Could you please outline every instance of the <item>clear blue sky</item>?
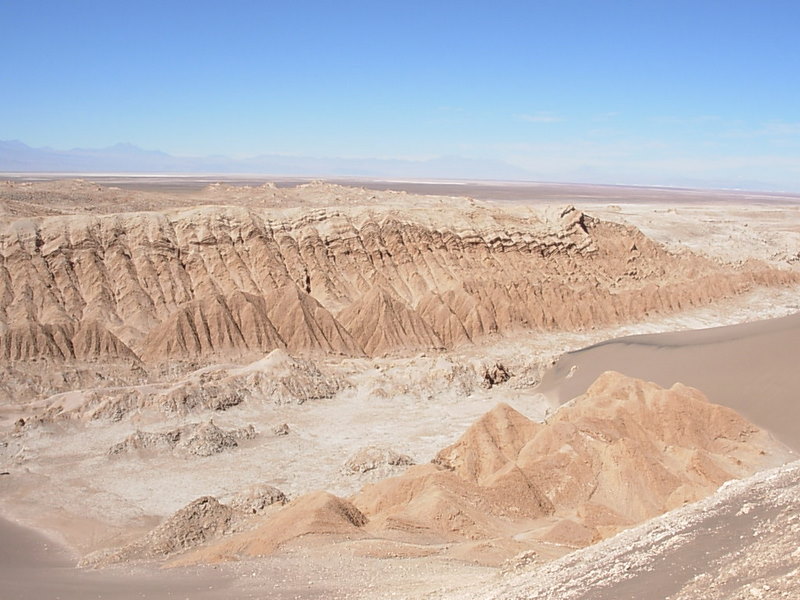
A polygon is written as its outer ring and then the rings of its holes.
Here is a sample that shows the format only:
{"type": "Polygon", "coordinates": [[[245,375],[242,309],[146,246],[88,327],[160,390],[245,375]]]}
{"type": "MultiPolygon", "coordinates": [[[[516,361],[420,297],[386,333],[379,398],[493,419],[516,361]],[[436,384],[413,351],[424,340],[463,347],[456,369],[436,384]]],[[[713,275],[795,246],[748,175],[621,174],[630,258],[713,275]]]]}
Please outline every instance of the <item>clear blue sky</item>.
{"type": "Polygon", "coordinates": [[[0,0],[0,138],[56,148],[105,147],[122,141],[179,155],[251,155],[273,153],[314,156],[427,158],[448,155],[500,160],[526,168],[538,179],[680,185],[695,180],[719,185],[758,182],[773,188],[800,189],[800,1],[735,0],[476,2],[220,1],[0,0]]]}

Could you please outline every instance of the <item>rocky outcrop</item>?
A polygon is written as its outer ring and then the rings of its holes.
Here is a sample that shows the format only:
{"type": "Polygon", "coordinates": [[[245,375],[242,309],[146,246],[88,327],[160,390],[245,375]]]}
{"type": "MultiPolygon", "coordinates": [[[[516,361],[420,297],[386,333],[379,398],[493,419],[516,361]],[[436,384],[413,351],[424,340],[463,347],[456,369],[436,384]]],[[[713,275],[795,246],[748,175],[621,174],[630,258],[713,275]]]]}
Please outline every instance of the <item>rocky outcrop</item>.
{"type": "Polygon", "coordinates": [[[251,425],[245,428],[230,430],[223,430],[214,424],[212,419],[207,423],[186,425],[175,429],[163,432],[145,432],[137,430],[123,441],[111,447],[107,453],[112,456],[136,451],[170,451],[175,450],[182,453],[200,456],[210,456],[239,446],[239,441],[253,439],[256,435],[255,428],[251,425]]]}
{"type": "Polygon", "coordinates": [[[302,404],[308,401],[330,398],[347,386],[346,382],[322,372],[314,361],[294,358],[284,351],[275,350],[262,359],[242,367],[219,372],[217,376],[220,382],[238,381],[254,394],[271,403],[278,404],[302,404]]]}
{"type": "Polygon", "coordinates": [[[564,406],[545,424],[534,423],[509,406],[500,404],[478,421],[454,444],[440,452],[431,464],[410,468],[405,474],[367,486],[352,500],[377,529],[427,533],[450,541],[494,538],[504,530],[525,531],[529,543],[542,542],[570,547],[585,546],[625,528],[711,494],[725,481],[752,474],[757,468],[786,459],[789,450],[730,409],[709,403],[700,391],[678,384],[669,389],[608,371],[585,394],[564,406]]]}
{"type": "Polygon", "coordinates": [[[223,560],[229,560],[234,557],[251,557],[264,556],[272,553],[288,542],[306,536],[334,536],[350,539],[365,536],[363,529],[368,519],[350,502],[326,492],[314,492],[300,497],[293,501],[271,516],[266,521],[250,530],[242,532],[190,553],[172,564],[179,566],[223,560]]]}
{"type": "Polygon", "coordinates": [[[268,484],[257,484],[250,487],[235,494],[227,504],[232,508],[248,514],[261,514],[268,508],[277,505],[285,505],[288,501],[286,495],[280,490],[268,484]]]}
{"type": "Polygon", "coordinates": [[[66,419],[79,420],[106,420],[119,421],[142,411],[154,411],[173,416],[185,415],[206,410],[223,411],[246,402],[258,402],[272,404],[297,404],[331,397],[346,386],[345,382],[324,373],[311,360],[295,359],[282,350],[275,350],[262,359],[241,367],[204,369],[191,374],[183,380],[170,384],[139,386],[123,386],[107,389],[97,389],[57,394],[40,402],[42,408],[37,420],[47,422],[66,419]]]}
{"type": "Polygon", "coordinates": [[[365,473],[378,470],[383,472],[393,467],[405,467],[415,464],[413,460],[408,456],[404,454],[400,454],[389,448],[373,446],[368,446],[360,450],[346,461],[344,466],[345,472],[354,473],[365,473]]]}
{"type": "Polygon", "coordinates": [[[221,536],[230,531],[233,524],[234,514],[232,509],[220,503],[213,497],[205,496],[195,500],[177,512],[142,538],[119,549],[96,552],[87,556],[81,561],[80,566],[101,566],[128,561],[150,559],[163,559],[195,547],[221,536]]]}
{"type": "Polygon", "coordinates": [[[504,383],[511,379],[512,375],[504,365],[500,363],[496,363],[484,366],[482,383],[484,388],[489,389],[496,385],[499,385],[504,383]]]}
{"type": "Polygon", "coordinates": [[[466,210],[456,202],[400,210],[391,206],[329,207],[284,210],[258,208],[250,201],[249,207],[209,206],[172,211],[20,218],[0,228],[0,358],[11,362],[38,359],[144,361],[196,360],[214,356],[250,356],[281,348],[296,354],[381,355],[390,352],[457,346],[493,333],[506,334],[521,329],[579,329],[634,320],[651,313],[685,309],[746,291],[756,285],[775,285],[796,281],[799,276],[752,263],[733,268],[688,253],[672,254],[631,228],[592,219],[574,208],[508,211],[486,205],[480,210],[466,210]]]}

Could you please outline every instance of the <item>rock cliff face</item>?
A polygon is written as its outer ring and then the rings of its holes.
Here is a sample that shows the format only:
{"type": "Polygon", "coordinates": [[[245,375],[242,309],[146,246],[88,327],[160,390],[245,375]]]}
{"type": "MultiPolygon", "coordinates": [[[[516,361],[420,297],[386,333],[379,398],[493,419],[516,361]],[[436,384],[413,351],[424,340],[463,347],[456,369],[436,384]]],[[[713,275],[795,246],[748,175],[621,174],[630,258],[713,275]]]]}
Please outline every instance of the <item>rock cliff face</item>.
{"type": "Polygon", "coordinates": [[[172,211],[19,218],[0,228],[0,359],[10,361],[38,359],[156,361],[263,353],[278,348],[297,354],[379,355],[392,352],[456,346],[493,333],[504,334],[518,329],[577,329],[637,319],[651,312],[667,312],[707,303],[757,286],[792,282],[797,276],[753,264],[733,269],[690,254],[672,255],[631,228],[595,220],[571,207],[514,213],[491,207],[471,211],[445,204],[440,207],[321,207],[282,209],[207,206],[172,211]]]}

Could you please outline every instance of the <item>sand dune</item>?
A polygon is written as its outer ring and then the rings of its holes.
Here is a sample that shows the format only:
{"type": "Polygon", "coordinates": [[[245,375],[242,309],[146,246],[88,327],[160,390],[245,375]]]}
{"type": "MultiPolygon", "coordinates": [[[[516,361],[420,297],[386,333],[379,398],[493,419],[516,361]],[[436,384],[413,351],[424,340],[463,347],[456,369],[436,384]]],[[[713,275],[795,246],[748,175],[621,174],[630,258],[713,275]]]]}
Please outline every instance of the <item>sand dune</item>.
{"type": "Polygon", "coordinates": [[[611,369],[622,369],[627,374],[669,386],[678,381],[702,389],[712,401],[733,408],[795,449],[800,449],[800,370],[797,366],[797,352],[800,347],[800,313],[789,317],[726,327],[677,333],[632,336],[606,342],[563,356],[544,377],[538,390],[563,401],[581,393],[602,372],[611,369]]]}

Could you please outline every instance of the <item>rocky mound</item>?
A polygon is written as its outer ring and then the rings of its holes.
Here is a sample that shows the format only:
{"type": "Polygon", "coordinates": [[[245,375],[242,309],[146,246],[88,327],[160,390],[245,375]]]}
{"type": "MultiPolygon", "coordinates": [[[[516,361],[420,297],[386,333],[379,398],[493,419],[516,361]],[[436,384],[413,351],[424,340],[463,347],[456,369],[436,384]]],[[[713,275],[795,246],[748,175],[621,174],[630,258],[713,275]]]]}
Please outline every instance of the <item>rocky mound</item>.
{"type": "Polygon", "coordinates": [[[727,480],[752,474],[759,467],[784,460],[789,454],[783,446],[728,408],[709,403],[699,391],[677,384],[669,389],[611,372],[602,375],[586,393],[561,409],[545,424],[534,423],[507,405],[499,405],[473,425],[456,443],[440,452],[431,465],[410,468],[404,475],[367,486],[354,498],[354,504],[375,523],[389,530],[424,532],[447,540],[489,539],[509,530],[517,531],[516,539],[531,544],[544,542],[569,547],[584,546],[657,515],[709,495],[727,480]]]}
{"type": "Polygon", "coordinates": [[[366,486],[352,501],[371,520],[371,530],[378,535],[422,543],[462,542],[472,540],[486,540],[501,537],[511,529],[507,519],[524,520],[543,518],[552,513],[552,505],[527,476],[511,464],[481,485],[466,481],[450,471],[429,464],[411,467],[403,475],[366,486]]]}
{"type": "Polygon", "coordinates": [[[483,371],[483,379],[482,384],[487,390],[497,385],[503,384],[511,379],[512,375],[504,365],[500,363],[495,363],[491,365],[485,365],[483,371]]]}
{"type": "Polygon", "coordinates": [[[301,404],[308,401],[330,398],[347,386],[345,382],[323,373],[313,361],[293,358],[284,351],[275,350],[262,359],[244,367],[229,370],[228,375],[220,380],[228,384],[232,381],[239,381],[254,394],[271,403],[278,404],[301,404]]]}
{"type": "Polygon", "coordinates": [[[239,492],[232,497],[228,504],[232,508],[248,514],[262,514],[267,508],[277,504],[284,505],[288,502],[286,495],[280,490],[268,484],[257,484],[239,492]]]}
{"type": "Polygon", "coordinates": [[[267,521],[251,530],[237,534],[212,545],[189,554],[174,564],[179,565],[195,564],[201,562],[213,562],[240,557],[253,557],[271,554],[284,544],[301,537],[320,535],[347,537],[349,539],[364,536],[363,528],[367,522],[366,517],[351,503],[326,492],[315,492],[298,498],[270,517],[267,521]]]}
{"type": "Polygon", "coordinates": [[[206,496],[197,499],[177,512],[141,539],[118,550],[102,551],[89,555],[81,562],[81,566],[103,566],[120,562],[147,559],[162,559],[205,543],[231,530],[234,514],[231,508],[221,504],[214,497],[206,496]]]}
{"type": "Polygon", "coordinates": [[[531,438],[539,426],[505,403],[501,403],[473,424],[455,444],[439,452],[432,462],[449,470],[454,471],[461,477],[472,482],[484,481],[507,464],[515,460],[520,451],[531,438]]]}
{"type": "Polygon", "coordinates": [[[579,550],[546,565],[519,566],[516,572],[481,589],[444,596],[461,600],[482,599],[534,598],[544,600],[583,600],[626,597],[648,597],[658,590],[658,596],[677,600],[749,598],[794,598],[800,594],[800,553],[797,542],[800,537],[800,463],[795,463],[757,474],[744,480],[729,483],[707,499],[675,510],[591,547],[579,550]]]}
{"type": "Polygon", "coordinates": [[[608,371],[597,379],[586,393],[558,411],[548,423],[540,428],[517,455],[516,462],[525,472],[537,473],[539,485],[556,506],[573,510],[590,527],[614,527],[622,523],[635,523],[706,496],[727,480],[749,475],[764,462],[763,453],[777,447],[768,434],[753,425],[729,408],[712,404],[697,390],[678,384],[669,389],[608,371]],[[580,486],[568,484],[577,481],[586,483],[580,486]]]}
{"type": "Polygon", "coordinates": [[[238,446],[241,440],[253,439],[256,435],[255,428],[251,425],[245,428],[230,430],[223,430],[214,424],[212,419],[206,423],[190,424],[164,432],[143,432],[138,430],[123,441],[111,447],[108,452],[109,455],[117,455],[134,451],[161,450],[176,450],[183,453],[199,456],[210,456],[238,446]]]}
{"type": "MultiPolygon", "coordinates": [[[[752,263],[733,268],[688,253],[672,254],[631,228],[594,219],[571,207],[535,211],[525,207],[501,210],[497,206],[428,200],[418,206],[389,204],[277,210],[249,201],[247,206],[208,206],[161,212],[19,218],[0,225],[0,358],[9,362],[38,359],[159,362],[227,356],[247,357],[282,348],[294,354],[384,355],[395,351],[456,346],[492,333],[506,334],[521,329],[576,329],[634,320],[651,313],[680,310],[746,291],[755,285],[775,285],[797,281],[799,276],[752,263]]],[[[317,191],[333,202],[339,192],[324,186],[317,191]]]]}
{"type": "Polygon", "coordinates": [[[355,473],[365,473],[375,471],[383,472],[391,468],[402,467],[413,465],[414,461],[408,455],[400,454],[389,448],[373,446],[368,446],[360,450],[354,455],[347,460],[344,466],[346,472],[355,473]]]}
{"type": "Polygon", "coordinates": [[[246,402],[260,402],[272,404],[301,404],[308,401],[332,397],[346,386],[345,382],[324,373],[311,360],[295,359],[282,350],[274,350],[264,358],[242,367],[204,369],[191,374],[184,380],[170,384],[93,389],[57,394],[39,403],[41,411],[37,420],[46,422],[62,419],[96,420],[105,419],[117,421],[143,411],[155,411],[169,415],[185,415],[202,411],[223,411],[246,402]]]}

